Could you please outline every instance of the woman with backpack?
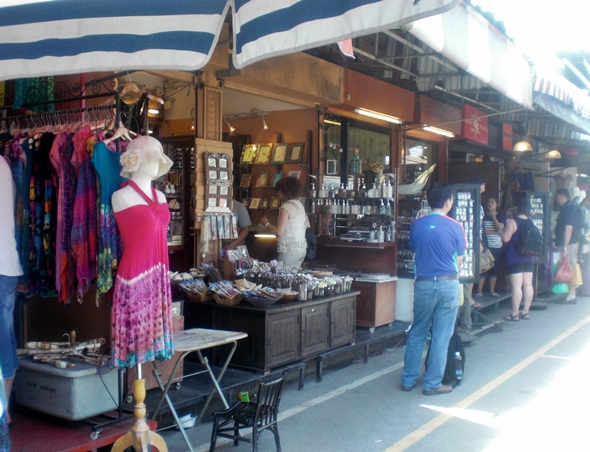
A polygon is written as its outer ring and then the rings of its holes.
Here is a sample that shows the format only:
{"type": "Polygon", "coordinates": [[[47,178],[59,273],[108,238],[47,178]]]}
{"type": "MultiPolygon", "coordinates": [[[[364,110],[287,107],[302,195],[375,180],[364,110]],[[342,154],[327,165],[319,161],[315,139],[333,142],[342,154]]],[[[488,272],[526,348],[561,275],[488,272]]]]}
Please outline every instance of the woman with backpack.
{"type": "Polygon", "coordinates": [[[534,256],[519,253],[517,250],[521,233],[528,221],[529,204],[526,197],[522,196],[515,199],[514,210],[515,218],[509,220],[504,228],[499,228],[499,232],[503,240],[507,244],[506,261],[506,271],[509,276],[512,298],[512,313],[504,318],[504,320],[512,321],[529,320],[529,310],[533,300],[534,292],[532,283],[533,279],[534,256]],[[524,300],[523,310],[519,312],[520,304],[524,300]]]}

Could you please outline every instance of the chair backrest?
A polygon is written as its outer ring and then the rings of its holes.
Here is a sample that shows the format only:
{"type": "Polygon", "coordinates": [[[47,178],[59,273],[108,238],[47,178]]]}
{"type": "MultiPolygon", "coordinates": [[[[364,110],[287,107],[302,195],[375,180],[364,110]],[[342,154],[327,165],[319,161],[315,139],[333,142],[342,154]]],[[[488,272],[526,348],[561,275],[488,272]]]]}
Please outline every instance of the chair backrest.
{"type": "Polygon", "coordinates": [[[255,422],[262,426],[269,425],[277,421],[278,407],[281,399],[283,382],[283,377],[267,383],[259,383],[258,396],[256,406],[255,422]]]}

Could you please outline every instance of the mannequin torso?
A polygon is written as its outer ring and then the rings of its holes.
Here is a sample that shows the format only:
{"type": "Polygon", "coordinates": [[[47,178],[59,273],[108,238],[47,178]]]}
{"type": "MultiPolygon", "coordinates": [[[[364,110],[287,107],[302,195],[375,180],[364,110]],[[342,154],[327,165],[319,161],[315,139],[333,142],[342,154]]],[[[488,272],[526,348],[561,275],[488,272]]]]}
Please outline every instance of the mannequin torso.
{"type": "MultiPolygon", "coordinates": [[[[151,183],[158,171],[159,165],[159,160],[153,159],[149,161],[142,163],[137,170],[131,174],[130,179],[152,200],[152,187],[151,183]]],[[[145,200],[132,186],[127,186],[113,193],[111,200],[114,213],[118,212],[137,205],[148,205],[145,200]]],[[[155,200],[158,204],[167,202],[165,196],[162,192],[156,190],[158,201],[155,200]]]]}

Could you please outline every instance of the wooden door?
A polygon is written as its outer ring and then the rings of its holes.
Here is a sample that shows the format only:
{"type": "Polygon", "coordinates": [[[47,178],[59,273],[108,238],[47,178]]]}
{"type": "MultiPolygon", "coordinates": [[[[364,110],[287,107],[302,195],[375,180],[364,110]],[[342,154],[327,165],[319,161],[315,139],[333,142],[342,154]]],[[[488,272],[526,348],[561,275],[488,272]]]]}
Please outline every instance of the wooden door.
{"type": "Polygon", "coordinates": [[[354,343],[356,329],[355,325],[356,321],[356,305],[354,296],[332,302],[330,309],[331,324],[330,345],[332,348],[351,343],[354,343]]]}
{"type": "Polygon", "coordinates": [[[300,334],[301,326],[301,310],[299,309],[268,315],[267,326],[266,363],[265,370],[278,365],[296,361],[301,355],[301,338],[300,334]]]}
{"type": "Polygon", "coordinates": [[[329,303],[322,304],[302,309],[302,313],[301,344],[302,356],[307,356],[319,353],[329,348],[329,324],[330,318],[329,307],[329,303]]]}

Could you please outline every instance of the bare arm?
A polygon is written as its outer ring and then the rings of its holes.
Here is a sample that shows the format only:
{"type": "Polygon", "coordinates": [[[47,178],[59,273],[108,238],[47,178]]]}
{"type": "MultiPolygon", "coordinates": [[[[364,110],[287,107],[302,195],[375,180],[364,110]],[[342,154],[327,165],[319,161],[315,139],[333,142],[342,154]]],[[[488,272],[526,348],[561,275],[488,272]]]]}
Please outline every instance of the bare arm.
{"type": "Polygon", "coordinates": [[[564,238],[564,247],[562,253],[563,254],[567,254],[567,248],[569,245],[572,235],[573,230],[573,226],[571,225],[566,225],[565,229],[564,238]]]}
{"type": "Polygon", "coordinates": [[[262,219],[262,224],[268,229],[275,232],[278,238],[282,235],[285,231],[289,215],[285,208],[281,208],[279,211],[279,214],[277,226],[271,225],[267,220],[266,215],[262,219]]]}
{"type": "Polygon", "coordinates": [[[516,231],[517,229],[516,221],[514,219],[510,219],[512,220],[509,220],[505,227],[499,231],[499,233],[505,243],[509,242],[516,231]]]}
{"type": "Polygon", "coordinates": [[[238,236],[235,240],[228,244],[225,248],[228,250],[234,250],[239,244],[243,243],[248,235],[249,231],[249,227],[247,226],[240,229],[238,236]]]}
{"type": "Polygon", "coordinates": [[[463,265],[464,260],[464,256],[457,256],[456,261],[459,273],[463,265]]]}

